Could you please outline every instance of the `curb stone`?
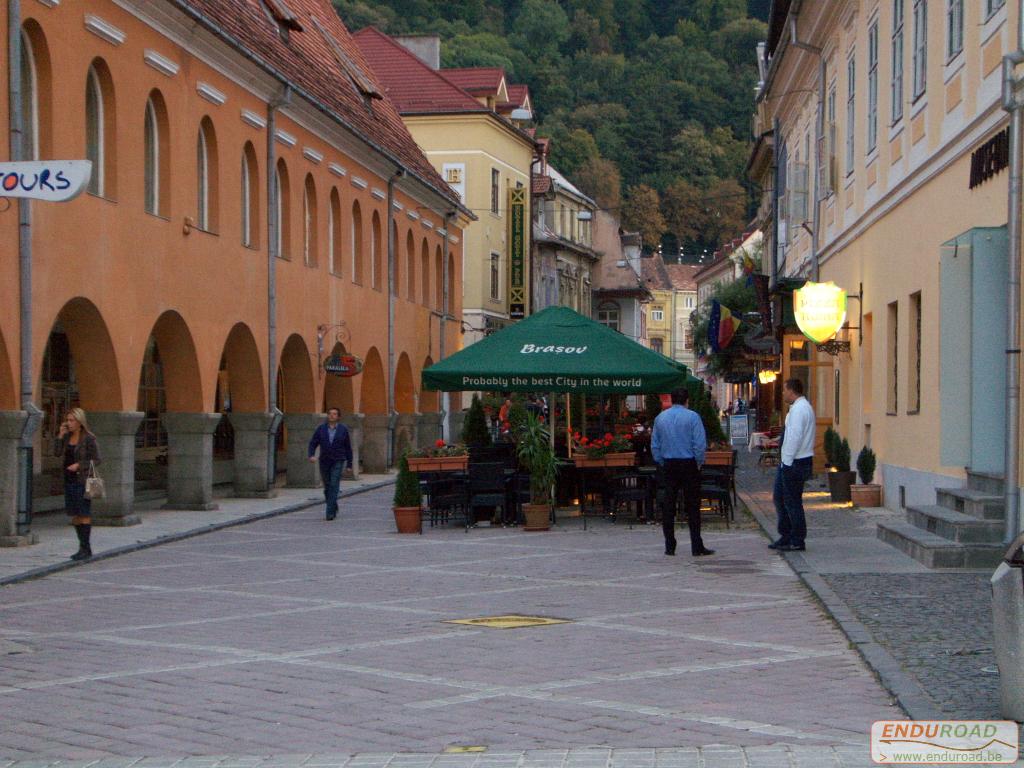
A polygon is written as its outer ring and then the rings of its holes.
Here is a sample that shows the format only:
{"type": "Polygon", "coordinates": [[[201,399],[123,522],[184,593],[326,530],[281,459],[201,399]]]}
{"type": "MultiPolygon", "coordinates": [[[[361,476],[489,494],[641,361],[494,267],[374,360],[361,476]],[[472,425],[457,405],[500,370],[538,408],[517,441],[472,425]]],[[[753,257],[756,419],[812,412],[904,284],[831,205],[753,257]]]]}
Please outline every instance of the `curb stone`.
{"type": "MultiPolygon", "coordinates": [[[[132,553],[165,544],[172,543],[225,529],[271,518],[318,506],[324,504],[320,498],[291,504],[278,508],[169,534],[104,551],[84,561],[74,561],[68,560],[32,569],[16,575],[0,578],[0,587],[36,579],[82,565],[132,553]]],[[[347,498],[394,484],[395,479],[388,479],[352,489],[344,490],[339,494],[339,498],[347,498]]]]}
{"type": "MultiPolygon", "coordinates": [[[[800,552],[783,552],[779,553],[836,623],[881,683],[892,695],[902,710],[913,720],[940,720],[946,717],[929,698],[920,684],[908,675],[893,655],[873,638],[870,632],[849,607],[808,563],[800,552]]],[[[745,490],[739,490],[739,496],[770,541],[773,537],[773,522],[745,490]]]]}

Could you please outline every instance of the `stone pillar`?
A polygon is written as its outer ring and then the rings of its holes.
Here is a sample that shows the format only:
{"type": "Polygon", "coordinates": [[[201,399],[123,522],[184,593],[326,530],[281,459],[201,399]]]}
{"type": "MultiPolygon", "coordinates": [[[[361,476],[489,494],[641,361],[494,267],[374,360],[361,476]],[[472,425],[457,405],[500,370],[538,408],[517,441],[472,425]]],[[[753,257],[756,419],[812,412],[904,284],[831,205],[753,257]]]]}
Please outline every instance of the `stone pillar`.
{"type": "Polygon", "coordinates": [[[27,545],[37,542],[34,534],[18,536],[17,531],[18,448],[27,417],[26,411],[0,411],[0,547],[10,547],[27,545]]]}
{"type": "Polygon", "coordinates": [[[384,474],[387,470],[387,454],[389,416],[383,414],[379,415],[366,415],[363,426],[362,462],[364,471],[370,474],[384,474]]]}
{"type": "Polygon", "coordinates": [[[363,433],[364,414],[358,413],[351,413],[341,417],[341,423],[349,430],[353,456],[353,460],[351,470],[352,479],[359,479],[362,467],[361,460],[364,432],[363,433]]]}
{"type": "Polygon", "coordinates": [[[96,469],[104,481],[105,498],[91,502],[92,524],[100,526],[129,526],[142,522],[134,509],[135,471],[135,441],[137,429],[144,416],[142,412],[92,412],[88,414],[89,427],[96,437],[102,462],[96,469]]]}
{"type": "Polygon", "coordinates": [[[453,412],[449,415],[450,433],[449,443],[462,443],[462,434],[467,414],[466,410],[453,412]]]}
{"type": "Polygon", "coordinates": [[[308,444],[318,426],[326,420],[325,414],[309,413],[289,413],[284,416],[286,432],[286,460],[287,486],[299,488],[318,488],[321,484],[318,466],[308,460],[308,444]]]}
{"type": "Polygon", "coordinates": [[[419,421],[420,414],[414,413],[401,413],[396,415],[393,450],[392,454],[396,467],[401,456],[406,452],[418,447],[419,421]]]}
{"type": "Polygon", "coordinates": [[[274,449],[272,438],[268,431],[274,416],[265,412],[247,413],[236,412],[228,414],[234,433],[234,496],[244,498],[271,498],[277,494],[268,478],[268,466],[270,451],[274,449]]]}
{"type": "Polygon", "coordinates": [[[213,502],[212,484],[213,476],[213,434],[223,415],[216,413],[168,413],[163,414],[162,422],[168,434],[168,501],[164,509],[199,510],[213,510],[219,507],[213,502]]]}
{"type": "MultiPolygon", "coordinates": [[[[418,415],[418,427],[417,446],[420,448],[432,447],[437,439],[441,438],[441,426],[443,419],[443,414],[435,412],[433,413],[424,413],[418,415]]],[[[458,442],[457,438],[454,442],[458,442]]]]}

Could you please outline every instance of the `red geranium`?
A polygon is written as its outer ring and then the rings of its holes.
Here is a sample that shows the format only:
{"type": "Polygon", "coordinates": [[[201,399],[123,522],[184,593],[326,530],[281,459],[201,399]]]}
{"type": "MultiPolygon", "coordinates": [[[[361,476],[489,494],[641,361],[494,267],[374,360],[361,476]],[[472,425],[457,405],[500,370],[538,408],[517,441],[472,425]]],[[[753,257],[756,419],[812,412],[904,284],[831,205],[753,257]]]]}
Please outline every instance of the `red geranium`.
{"type": "Polygon", "coordinates": [[[444,447],[445,443],[443,439],[437,439],[435,442],[435,447],[439,448],[444,447]]]}

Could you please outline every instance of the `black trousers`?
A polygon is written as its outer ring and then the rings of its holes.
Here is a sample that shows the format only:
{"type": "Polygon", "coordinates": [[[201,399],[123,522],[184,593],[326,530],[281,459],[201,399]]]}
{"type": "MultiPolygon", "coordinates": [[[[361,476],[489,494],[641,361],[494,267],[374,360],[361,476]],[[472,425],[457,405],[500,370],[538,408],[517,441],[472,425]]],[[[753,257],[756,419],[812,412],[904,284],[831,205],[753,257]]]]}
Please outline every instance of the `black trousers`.
{"type": "Polygon", "coordinates": [[[664,464],[663,473],[664,496],[663,501],[662,520],[666,551],[675,552],[676,541],[674,529],[678,496],[682,490],[684,508],[688,522],[692,554],[704,550],[701,533],[700,498],[701,476],[700,469],[694,459],[667,459],[664,464]]]}

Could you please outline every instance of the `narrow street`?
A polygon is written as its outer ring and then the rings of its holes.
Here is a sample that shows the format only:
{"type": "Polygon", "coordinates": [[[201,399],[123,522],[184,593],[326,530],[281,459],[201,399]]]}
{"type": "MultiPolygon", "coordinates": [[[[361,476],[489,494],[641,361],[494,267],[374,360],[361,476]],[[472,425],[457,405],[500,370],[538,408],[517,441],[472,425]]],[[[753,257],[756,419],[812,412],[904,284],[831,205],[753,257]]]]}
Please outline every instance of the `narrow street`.
{"type": "Polygon", "coordinates": [[[762,536],[751,529],[710,532],[705,541],[719,552],[712,558],[664,557],[659,527],[594,525],[586,532],[572,519],[547,534],[495,529],[426,529],[422,537],[395,536],[388,488],[346,500],[338,522],[326,525],[318,511],[308,510],[118,557],[0,590],[0,640],[6,653],[0,689],[4,710],[19,713],[0,732],[0,755],[12,759],[89,761],[107,757],[160,758],[144,765],[169,765],[186,756],[216,756],[202,765],[240,765],[231,758],[302,754],[284,764],[307,764],[313,755],[439,753],[453,746],[486,746],[485,754],[462,756],[459,765],[532,750],[552,750],[543,766],[575,765],[572,756],[589,747],[631,751],[624,765],[868,766],[867,735],[872,720],[902,716],[853,650],[762,536]],[[511,629],[445,623],[500,614],[522,614],[564,619],[567,623],[511,629]]]}

